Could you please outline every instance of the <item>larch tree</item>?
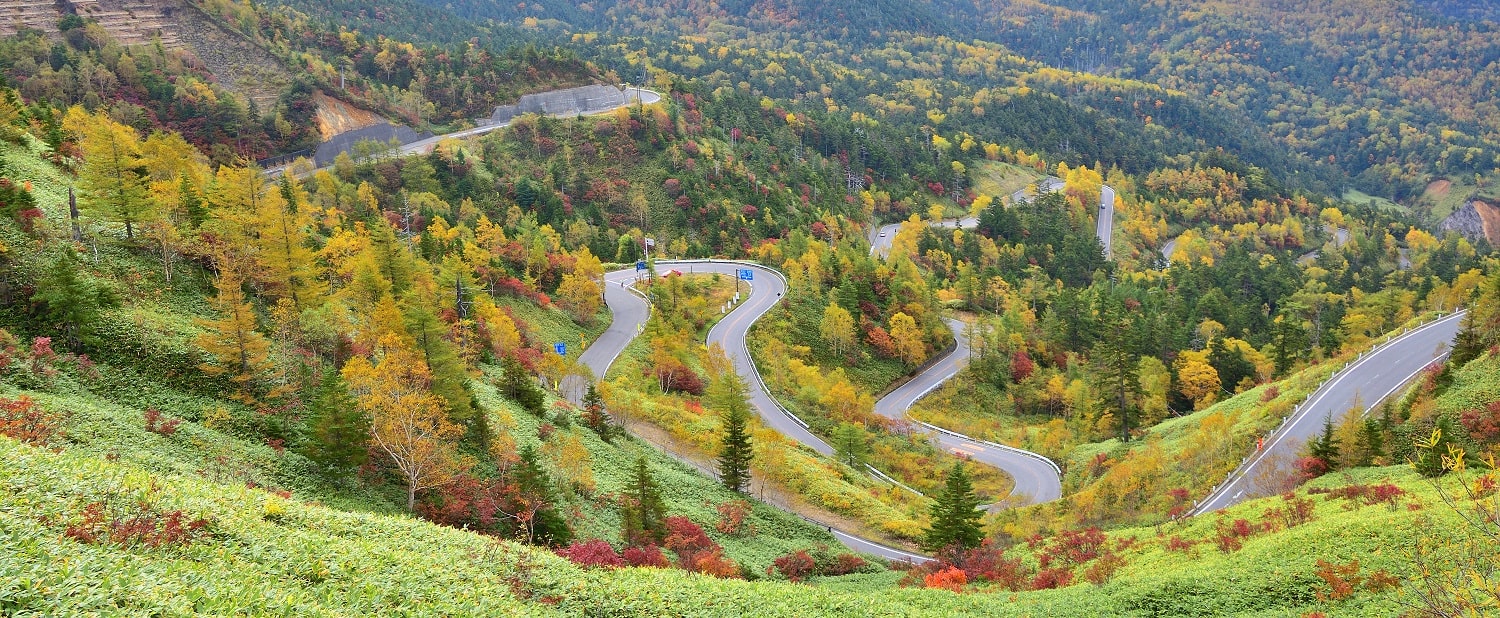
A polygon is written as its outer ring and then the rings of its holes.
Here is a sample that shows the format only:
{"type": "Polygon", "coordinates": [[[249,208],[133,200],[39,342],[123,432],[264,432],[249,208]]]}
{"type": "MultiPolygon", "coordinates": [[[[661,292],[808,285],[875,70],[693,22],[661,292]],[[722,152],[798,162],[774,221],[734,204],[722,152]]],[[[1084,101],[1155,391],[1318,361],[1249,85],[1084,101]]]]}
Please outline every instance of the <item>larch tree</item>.
{"type": "Polygon", "coordinates": [[[320,296],[314,292],[313,284],[317,276],[313,252],[308,246],[308,230],[313,224],[307,213],[308,198],[298,182],[290,176],[283,176],[279,184],[280,200],[266,200],[266,207],[260,215],[262,219],[259,255],[265,278],[270,282],[278,296],[290,299],[297,311],[312,306],[320,296]]]}
{"type": "Polygon", "coordinates": [[[133,239],[135,225],[152,219],[155,215],[155,205],[148,190],[139,138],[134,128],[115,122],[102,112],[91,117],[75,109],[68,114],[68,127],[80,135],[80,145],[84,153],[84,164],[79,177],[81,192],[80,208],[94,218],[124,224],[128,239],[133,239]]]}
{"type": "Polygon", "coordinates": [[[429,390],[431,375],[421,356],[393,335],[383,337],[377,352],[379,359],[376,364],[361,356],[354,357],[343,367],[342,374],[361,411],[370,418],[370,442],[400,472],[407,485],[407,509],[414,509],[417,492],[445,485],[465,467],[453,442],[464,433],[462,427],[448,420],[442,399],[429,390]]]}
{"type": "Polygon", "coordinates": [[[835,299],[828,304],[824,311],[820,326],[820,335],[823,342],[828,347],[835,357],[843,358],[853,347],[856,341],[855,323],[851,314],[837,303],[835,299]]]}
{"type": "Polygon", "coordinates": [[[938,551],[951,548],[968,549],[979,546],[984,536],[979,524],[981,513],[978,509],[981,502],[973,492],[971,481],[961,462],[955,462],[946,479],[944,488],[931,507],[931,524],[921,544],[930,551],[938,551]]]}
{"type": "Polygon", "coordinates": [[[255,381],[273,372],[268,340],[258,331],[256,314],[243,290],[243,280],[233,265],[224,266],[216,283],[218,294],[214,303],[221,316],[218,320],[197,320],[202,330],[195,342],[198,347],[206,351],[214,358],[214,362],[201,364],[200,369],[211,375],[227,375],[241,390],[236,396],[243,401],[254,401],[252,392],[255,381]]]}

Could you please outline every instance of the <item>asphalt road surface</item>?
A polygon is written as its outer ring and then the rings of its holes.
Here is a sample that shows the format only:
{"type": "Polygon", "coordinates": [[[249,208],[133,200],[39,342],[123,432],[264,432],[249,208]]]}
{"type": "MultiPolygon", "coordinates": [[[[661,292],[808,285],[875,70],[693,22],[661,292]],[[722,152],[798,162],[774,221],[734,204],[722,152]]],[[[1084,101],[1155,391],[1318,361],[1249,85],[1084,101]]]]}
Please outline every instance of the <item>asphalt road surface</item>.
{"type": "MultiPolygon", "coordinates": [[[[399,156],[429,153],[438,143],[448,139],[458,139],[477,136],[508,127],[512,122],[507,122],[481,126],[440,135],[402,145],[398,150],[399,156]]],[[[567,117],[579,115],[592,115],[609,112],[622,107],[639,104],[652,104],[661,100],[661,96],[656,92],[639,88],[629,88],[625,104],[607,109],[581,113],[576,111],[555,115],[559,117],[567,117]]],[[[286,165],[265,170],[266,175],[277,175],[284,171],[286,165]]],[[[301,177],[309,176],[312,172],[298,176],[301,177]]],[[[315,172],[329,167],[325,167],[312,171],[315,172]]]]}
{"type": "MultiPolygon", "coordinates": [[[[1023,504],[1033,504],[1055,500],[1061,497],[1060,477],[1054,464],[1042,456],[1022,450],[980,441],[941,430],[930,429],[926,431],[944,450],[1003,470],[1015,480],[1011,496],[1020,498],[1023,504]]],[[[876,413],[891,419],[903,419],[907,410],[917,401],[955,375],[966,365],[971,354],[963,323],[956,320],[944,320],[955,335],[956,344],[954,348],[930,365],[921,373],[880,399],[875,406],[876,413]]]]}
{"type": "Polygon", "coordinates": [[[1447,356],[1451,344],[1460,329],[1463,312],[1459,312],[1430,323],[1397,338],[1375,350],[1366,353],[1327,381],[1304,402],[1288,421],[1257,452],[1255,443],[1244,445],[1252,455],[1248,463],[1232,474],[1229,480],[1196,507],[1193,514],[1202,514],[1231,506],[1264,493],[1256,488],[1258,476],[1276,472],[1265,468],[1290,465],[1312,437],[1321,433],[1326,419],[1331,417],[1336,424],[1344,413],[1356,405],[1363,404],[1366,412],[1408,383],[1428,365],[1447,356]]]}

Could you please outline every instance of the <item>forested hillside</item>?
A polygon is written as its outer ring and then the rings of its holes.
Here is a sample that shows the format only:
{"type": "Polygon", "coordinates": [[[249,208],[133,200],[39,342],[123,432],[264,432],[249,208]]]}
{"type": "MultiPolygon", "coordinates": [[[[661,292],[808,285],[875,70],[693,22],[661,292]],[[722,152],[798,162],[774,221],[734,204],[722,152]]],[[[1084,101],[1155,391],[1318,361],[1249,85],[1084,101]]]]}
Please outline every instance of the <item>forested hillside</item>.
{"type": "Polygon", "coordinates": [[[254,49],[279,97],[264,107],[189,50],[115,41],[94,17],[63,15],[56,33],[22,29],[0,48],[0,481],[1,613],[166,613],[747,615],[1426,615],[1492,604],[1494,456],[1500,448],[1500,266],[1484,236],[1446,231],[1433,219],[1489,191],[1500,170],[1492,11],[1480,4],[1317,2],[867,2],[334,2],[205,0],[179,6],[254,49]],[[1385,344],[1435,322],[1453,326],[1402,359],[1418,364],[1360,385],[1311,438],[1268,442],[1385,344]],[[519,95],[588,83],[654,91],[595,115],[529,114],[474,128],[519,95]],[[445,135],[404,147],[366,141],[325,166],[282,156],[268,173],[253,161],[312,149],[344,123],[390,122],[445,135]],[[1237,469],[1250,481],[1220,512],[1211,499],[1237,469]]]}

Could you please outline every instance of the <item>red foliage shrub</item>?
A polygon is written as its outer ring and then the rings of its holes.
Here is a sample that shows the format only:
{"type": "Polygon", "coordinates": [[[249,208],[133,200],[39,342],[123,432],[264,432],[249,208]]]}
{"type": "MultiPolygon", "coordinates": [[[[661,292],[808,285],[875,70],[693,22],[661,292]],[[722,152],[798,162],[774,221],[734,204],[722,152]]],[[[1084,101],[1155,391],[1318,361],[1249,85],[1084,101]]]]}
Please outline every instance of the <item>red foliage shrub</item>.
{"type": "Polygon", "coordinates": [[[667,534],[664,544],[666,548],[678,554],[684,564],[691,562],[690,557],[694,554],[715,547],[715,543],[708,537],[703,529],[686,517],[680,516],[669,516],[664,519],[664,524],[667,530],[667,534]]]}
{"type": "Polygon", "coordinates": [[[1190,551],[1201,541],[1195,540],[1186,540],[1177,535],[1174,535],[1166,542],[1165,549],[1170,552],[1181,552],[1185,553],[1190,551]]]}
{"type": "Polygon", "coordinates": [[[1246,519],[1237,519],[1231,522],[1226,518],[1221,516],[1215,524],[1215,542],[1219,550],[1224,553],[1231,553],[1240,549],[1243,545],[1243,539],[1250,537],[1254,534],[1254,528],[1246,519]]]}
{"type": "Polygon", "coordinates": [[[178,427],[182,423],[181,419],[169,418],[164,417],[161,412],[153,408],[148,408],[143,414],[145,428],[147,431],[168,437],[174,434],[178,427]]]}
{"type": "Polygon", "coordinates": [[[1051,566],[1054,562],[1069,565],[1079,565],[1099,557],[1104,544],[1107,539],[1102,531],[1096,527],[1091,527],[1084,530],[1066,530],[1054,537],[1053,542],[1046,547],[1038,558],[1039,564],[1044,568],[1051,566]]]}
{"type": "Polygon", "coordinates": [[[866,338],[869,343],[875,350],[878,355],[885,358],[899,358],[899,352],[896,348],[894,341],[886,330],[882,327],[878,325],[871,325],[866,332],[866,338]]]}
{"type": "Polygon", "coordinates": [[[796,582],[800,581],[804,578],[815,573],[816,563],[806,550],[800,550],[775,558],[772,566],[767,569],[768,574],[774,570],[791,581],[796,582]]]}
{"type": "Polygon", "coordinates": [[[587,568],[616,568],[626,564],[607,541],[596,539],[580,542],[576,542],[566,548],[557,551],[557,554],[580,566],[587,568]]]}
{"type": "Polygon", "coordinates": [[[851,553],[842,553],[837,556],[834,562],[823,574],[833,576],[845,575],[856,572],[863,568],[868,564],[863,558],[851,553]]]}
{"type": "Polygon", "coordinates": [[[27,396],[23,395],[17,399],[0,398],[0,433],[22,442],[34,445],[45,445],[60,432],[62,418],[47,411],[27,396]]]}
{"type": "Polygon", "coordinates": [[[1281,506],[1266,509],[1262,515],[1262,527],[1267,530],[1288,529],[1312,521],[1314,517],[1315,503],[1309,498],[1299,498],[1293,491],[1281,495],[1283,502],[1281,506]]]}
{"type": "Polygon", "coordinates": [[[1322,476],[1330,471],[1329,463],[1317,457],[1303,457],[1297,461],[1296,466],[1299,475],[1302,481],[1308,480],[1322,476]]]}
{"type": "Polygon", "coordinates": [[[945,589],[957,593],[961,593],[968,582],[967,577],[964,571],[955,567],[949,567],[940,571],[926,575],[923,581],[924,588],[932,588],[945,589]]]}
{"type": "Polygon", "coordinates": [[[1011,375],[1013,382],[1019,383],[1030,377],[1034,371],[1035,365],[1028,353],[1023,350],[1017,350],[1013,355],[1011,362],[1011,375]]]}
{"type": "Polygon", "coordinates": [[[1482,408],[1473,409],[1462,412],[1459,419],[1461,423],[1473,439],[1482,443],[1493,443],[1500,439],[1500,401],[1495,401],[1482,408]]]}
{"type": "Polygon", "coordinates": [[[716,530],[721,533],[730,535],[749,534],[754,534],[754,525],[746,525],[745,521],[750,512],[750,504],[744,500],[730,500],[716,506],[719,518],[715,525],[716,530]]]}
{"type": "Polygon", "coordinates": [[[1106,552],[1085,571],[1084,576],[1088,581],[1096,585],[1102,585],[1108,581],[1116,570],[1125,564],[1125,560],[1117,554],[1106,552]]]}
{"type": "Polygon", "coordinates": [[[1009,559],[1005,557],[1003,548],[986,539],[980,546],[963,552],[954,557],[953,563],[964,571],[969,581],[987,581],[1012,591],[1024,590],[1032,574],[1020,559],[1009,559]]]}
{"type": "Polygon", "coordinates": [[[696,554],[688,570],[722,579],[741,578],[741,569],[737,564],[723,555],[721,547],[715,546],[709,550],[696,554]]]}
{"type": "Polygon", "coordinates": [[[637,567],[670,568],[670,563],[659,547],[652,545],[634,546],[626,548],[622,555],[623,560],[628,566],[637,567]]]}
{"type": "Polygon", "coordinates": [[[695,396],[701,396],[705,392],[706,387],[701,377],[685,366],[679,366],[674,368],[658,367],[656,371],[656,378],[664,391],[685,393],[695,396]]]}
{"type": "Polygon", "coordinates": [[[466,474],[460,474],[450,482],[425,493],[423,500],[416,505],[419,515],[431,522],[457,528],[465,528],[483,533],[492,533],[500,530],[502,521],[497,515],[511,492],[510,487],[493,480],[475,478],[466,474]]]}
{"type": "Polygon", "coordinates": [[[186,545],[205,534],[209,521],[200,518],[190,520],[181,509],[162,513],[153,512],[146,504],[138,504],[136,513],[127,517],[111,517],[107,514],[105,504],[101,502],[92,502],[83,509],[77,521],[66,526],[64,532],[66,537],[85,543],[110,543],[124,547],[142,546],[151,548],[186,545]]]}
{"type": "Polygon", "coordinates": [[[1063,568],[1051,568],[1047,569],[1043,569],[1037,573],[1030,584],[1030,588],[1034,590],[1040,590],[1060,588],[1065,587],[1071,584],[1073,578],[1073,574],[1069,569],[1063,568]]]}
{"type": "Polygon", "coordinates": [[[556,428],[552,423],[544,422],[538,425],[537,432],[539,440],[546,442],[556,433],[556,428]]]}
{"type": "Polygon", "coordinates": [[[1352,506],[1385,504],[1394,509],[1399,503],[1401,496],[1406,495],[1403,489],[1388,482],[1376,485],[1360,484],[1353,484],[1326,491],[1326,500],[1343,499],[1349,501],[1352,506]]]}
{"type": "Polygon", "coordinates": [[[1272,385],[1264,390],[1260,398],[1260,403],[1268,403],[1280,396],[1280,392],[1278,386],[1272,385]]]}

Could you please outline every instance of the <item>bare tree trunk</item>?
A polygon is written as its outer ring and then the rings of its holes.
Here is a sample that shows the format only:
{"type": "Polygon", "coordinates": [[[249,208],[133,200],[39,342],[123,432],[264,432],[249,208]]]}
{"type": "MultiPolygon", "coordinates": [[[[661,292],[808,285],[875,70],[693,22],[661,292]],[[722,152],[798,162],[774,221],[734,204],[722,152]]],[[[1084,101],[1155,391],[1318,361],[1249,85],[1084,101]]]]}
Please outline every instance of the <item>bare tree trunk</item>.
{"type": "Polygon", "coordinates": [[[79,223],[80,215],[77,204],[74,188],[71,185],[68,189],[69,214],[71,224],[72,238],[74,242],[80,242],[82,238],[81,228],[79,223]]]}

